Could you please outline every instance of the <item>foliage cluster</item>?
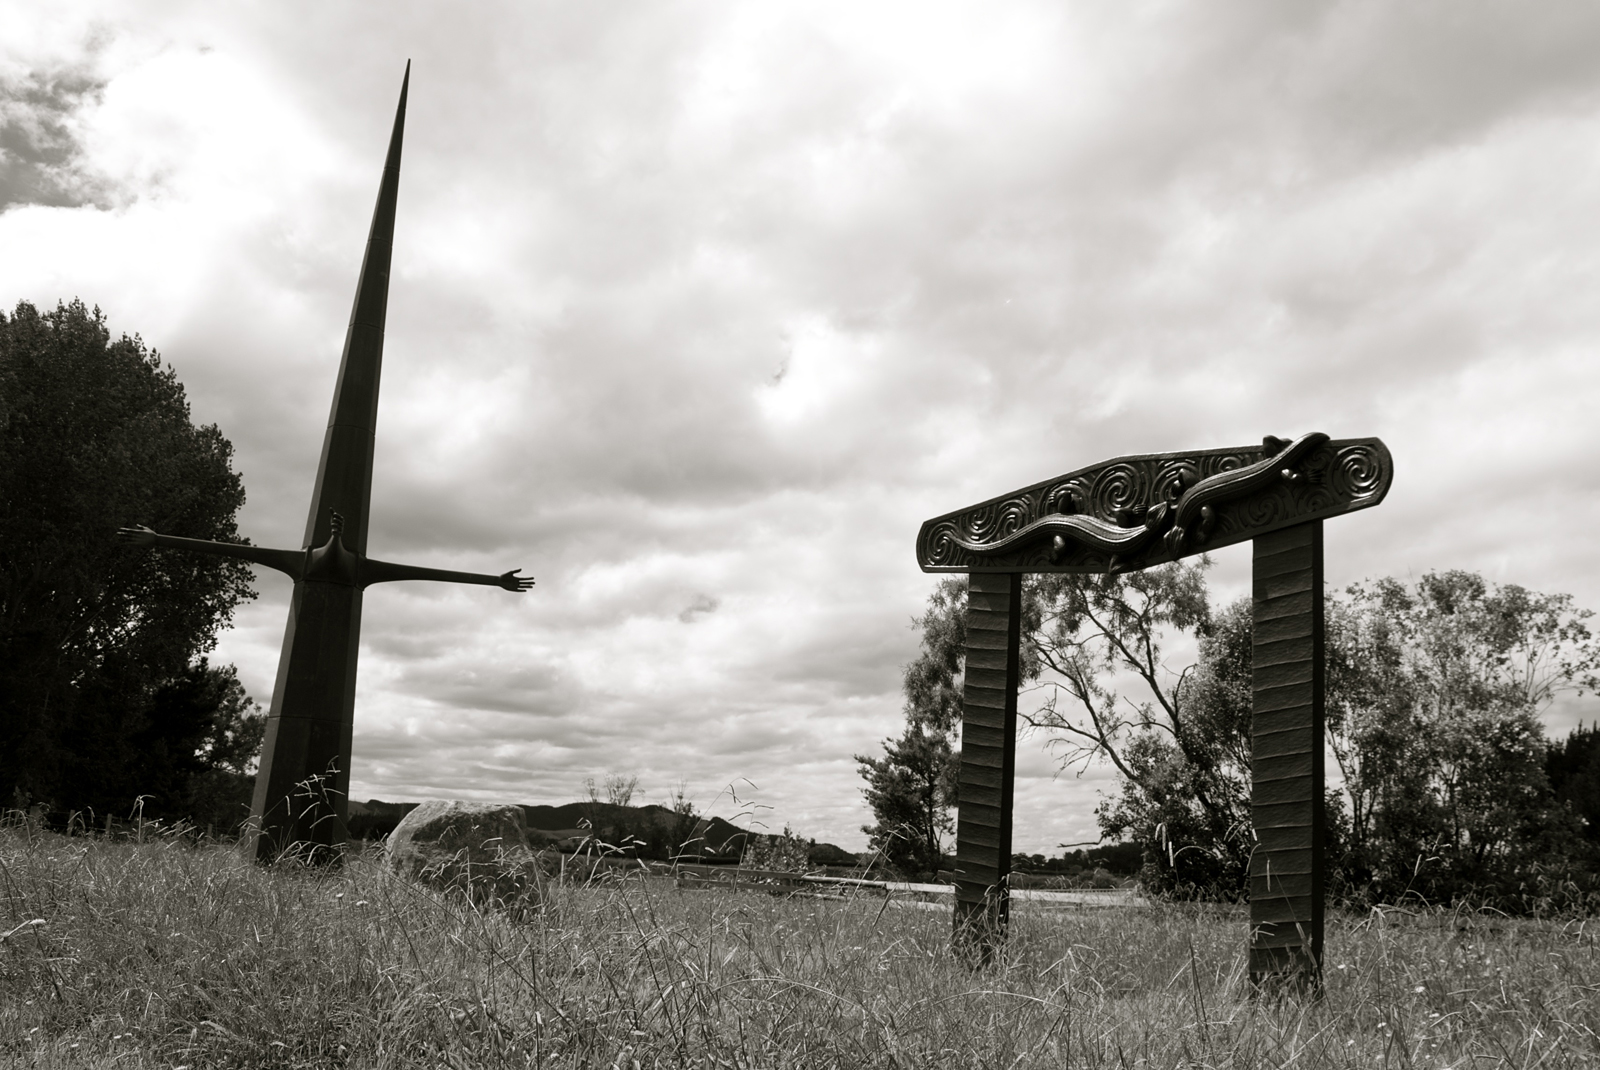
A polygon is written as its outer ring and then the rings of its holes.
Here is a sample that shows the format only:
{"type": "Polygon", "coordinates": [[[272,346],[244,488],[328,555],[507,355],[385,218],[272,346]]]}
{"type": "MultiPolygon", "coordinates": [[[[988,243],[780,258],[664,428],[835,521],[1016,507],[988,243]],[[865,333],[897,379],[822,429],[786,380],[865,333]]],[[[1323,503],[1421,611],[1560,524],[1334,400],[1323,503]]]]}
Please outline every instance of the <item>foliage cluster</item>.
{"type": "Polygon", "coordinates": [[[809,841],[797,835],[786,825],[781,833],[750,835],[746,841],[740,864],[746,868],[785,873],[805,873],[811,869],[810,856],[814,841],[809,841]]]}
{"type": "Polygon", "coordinates": [[[1014,854],[1012,860],[1012,872],[1070,877],[1082,874],[1103,871],[1115,876],[1132,876],[1138,873],[1143,863],[1143,850],[1138,844],[1126,842],[1101,845],[1087,849],[1079,848],[1055,857],[1047,857],[1041,854],[1014,854]]]}
{"type": "Polygon", "coordinates": [[[1410,587],[1391,579],[1354,586],[1330,606],[1328,736],[1343,777],[1348,808],[1341,823],[1343,879],[1355,894],[1385,902],[1409,894],[1440,902],[1466,893],[1510,906],[1554,872],[1592,883],[1597,855],[1587,847],[1580,814],[1562,800],[1549,779],[1549,748],[1539,715],[1560,691],[1594,692],[1600,652],[1571,596],[1538,594],[1515,585],[1493,586],[1471,572],[1428,573],[1410,587]]]}
{"type": "Polygon", "coordinates": [[[1557,797],[1582,823],[1585,836],[1590,843],[1600,847],[1600,725],[1586,727],[1581,723],[1566,739],[1552,742],[1546,757],[1546,772],[1557,797]]]}
{"type": "Polygon", "coordinates": [[[101,314],[76,301],[42,313],[26,301],[0,320],[0,802],[125,815],[141,795],[146,813],[189,816],[223,826],[238,822],[242,776],[259,740],[260,718],[230,668],[211,666],[203,658],[241,600],[251,597],[249,567],[242,562],[194,554],[149,554],[130,551],[113,538],[118,527],[141,523],[191,537],[233,540],[245,489],[231,466],[232,447],[214,425],[195,426],[177,376],[138,337],[112,339],[101,314]]]}
{"type": "Polygon", "coordinates": [[[1209,1066],[1222,1068],[1516,1065],[1530,1069],[1590,1065],[1600,1058],[1600,951],[1592,924],[1507,920],[1464,913],[1384,911],[1329,917],[1327,996],[1312,1002],[1249,999],[1244,973],[1245,913],[1234,908],[1174,906],[1057,910],[1016,903],[1007,954],[979,975],[949,952],[950,913],[863,899],[811,899],[680,889],[664,879],[558,885],[547,890],[540,911],[521,922],[396,879],[366,855],[335,871],[255,867],[230,849],[159,838],[139,843],[12,831],[0,831],[0,1063],[22,1067],[526,1067],[1019,1067],[1209,1066]]]}

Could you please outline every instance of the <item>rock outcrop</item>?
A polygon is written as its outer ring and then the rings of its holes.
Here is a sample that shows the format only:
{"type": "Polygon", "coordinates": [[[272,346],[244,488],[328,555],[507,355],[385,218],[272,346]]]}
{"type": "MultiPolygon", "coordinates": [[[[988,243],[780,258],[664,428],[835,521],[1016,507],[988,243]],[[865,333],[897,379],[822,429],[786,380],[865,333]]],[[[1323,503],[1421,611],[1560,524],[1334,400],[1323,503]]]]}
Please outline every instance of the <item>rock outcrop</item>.
{"type": "Polygon", "coordinates": [[[386,841],[385,864],[392,872],[441,890],[462,890],[474,904],[501,906],[521,911],[537,903],[544,876],[544,861],[531,849],[522,809],[514,805],[473,803],[456,800],[427,800],[405,816],[386,841]]]}

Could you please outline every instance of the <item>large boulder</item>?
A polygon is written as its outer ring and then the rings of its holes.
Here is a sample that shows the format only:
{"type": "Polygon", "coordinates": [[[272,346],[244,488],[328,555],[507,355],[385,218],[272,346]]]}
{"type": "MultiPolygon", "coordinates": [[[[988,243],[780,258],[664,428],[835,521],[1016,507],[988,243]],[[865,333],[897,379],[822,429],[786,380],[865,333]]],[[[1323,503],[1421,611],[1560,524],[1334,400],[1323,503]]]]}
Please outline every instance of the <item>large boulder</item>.
{"type": "Polygon", "coordinates": [[[530,847],[522,809],[514,805],[475,803],[456,800],[428,800],[408,813],[389,836],[385,850],[385,863],[392,872],[442,890],[461,890],[476,904],[524,908],[536,902],[542,881],[543,861],[530,847]]]}

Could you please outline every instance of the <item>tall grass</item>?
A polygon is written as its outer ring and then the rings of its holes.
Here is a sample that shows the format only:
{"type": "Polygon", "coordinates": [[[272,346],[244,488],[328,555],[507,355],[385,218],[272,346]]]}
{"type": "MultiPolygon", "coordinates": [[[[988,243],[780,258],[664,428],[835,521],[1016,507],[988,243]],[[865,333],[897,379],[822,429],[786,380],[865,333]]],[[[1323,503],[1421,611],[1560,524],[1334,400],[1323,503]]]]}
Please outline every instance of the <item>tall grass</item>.
{"type": "Polygon", "coordinates": [[[230,848],[162,837],[143,843],[0,829],[0,1065],[48,1067],[1026,1067],[1419,1067],[1600,1065],[1600,960],[1592,921],[1515,921],[1450,913],[1330,918],[1327,993],[1321,1001],[1250,999],[1243,975],[1245,916],[1236,910],[1153,908],[1054,910],[1019,905],[1003,961],[975,974],[949,953],[949,913],[864,899],[783,899],[754,894],[680,889],[660,879],[553,886],[534,914],[518,922],[390,877],[372,856],[356,856],[340,871],[253,867],[230,848]]]}

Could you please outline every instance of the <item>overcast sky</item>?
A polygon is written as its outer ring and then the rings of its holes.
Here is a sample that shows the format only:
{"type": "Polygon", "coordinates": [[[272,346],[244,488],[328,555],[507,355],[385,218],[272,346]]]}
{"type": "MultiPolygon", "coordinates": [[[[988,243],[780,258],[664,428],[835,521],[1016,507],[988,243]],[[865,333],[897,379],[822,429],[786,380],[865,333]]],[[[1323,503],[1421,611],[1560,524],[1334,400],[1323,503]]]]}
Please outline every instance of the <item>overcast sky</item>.
{"type": "MultiPolygon", "coordinates": [[[[356,719],[352,797],[569,802],[589,776],[635,772],[652,802],[681,780],[702,808],[729,815],[754,802],[760,821],[857,848],[867,816],[853,760],[900,726],[900,670],[917,648],[911,623],[935,583],[914,566],[913,539],[923,519],[1118,454],[1248,444],[1268,433],[1383,437],[1398,471],[1384,505],[1327,525],[1330,583],[1460,566],[1600,607],[1600,61],[1600,7],[1589,3],[848,3],[844,4],[10,4],[0,39],[0,306],[80,297],[163,353],[187,387],[197,421],[221,425],[250,493],[240,527],[258,545],[298,546],[402,69],[413,62],[392,276],[369,551],[385,559],[496,573],[519,565],[539,579],[532,593],[394,583],[367,592],[356,719]]],[[[1037,738],[1019,751],[1016,848],[1035,852],[1090,838],[1105,770],[1060,776],[1037,738]]],[[[266,570],[215,654],[269,701],[290,585],[266,570]]],[[[1222,601],[1248,592],[1248,545],[1217,554],[1213,587],[1222,601]]],[[[1597,710],[1588,699],[1548,715],[1560,732],[1597,710]]]]}

